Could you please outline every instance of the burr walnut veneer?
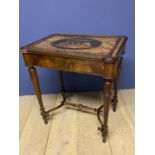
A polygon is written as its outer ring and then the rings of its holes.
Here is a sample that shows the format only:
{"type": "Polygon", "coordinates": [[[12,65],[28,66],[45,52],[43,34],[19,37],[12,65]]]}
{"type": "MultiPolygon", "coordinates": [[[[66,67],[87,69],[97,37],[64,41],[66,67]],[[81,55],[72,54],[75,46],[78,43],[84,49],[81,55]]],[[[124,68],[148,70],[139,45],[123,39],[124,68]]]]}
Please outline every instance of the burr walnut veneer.
{"type": "Polygon", "coordinates": [[[103,137],[103,141],[105,143],[108,132],[108,115],[110,103],[112,104],[113,111],[116,111],[117,101],[117,94],[119,75],[122,60],[122,56],[125,52],[125,45],[127,38],[126,36],[115,36],[93,35],[84,35],[62,34],[54,34],[47,37],[28,45],[21,48],[21,52],[22,52],[25,63],[28,68],[31,79],[34,86],[35,92],[40,106],[41,114],[45,123],[48,123],[48,119],[49,113],[65,105],[72,106],[85,111],[89,110],[95,112],[99,121],[101,126],[97,129],[101,131],[103,137]],[[76,104],[70,103],[66,101],[66,97],[63,78],[63,71],[67,71],[102,76],[104,80],[104,87],[103,92],[104,104],[97,108],[88,107],[88,106],[80,104],[76,104]],[[61,87],[62,94],[63,98],[62,102],[56,107],[52,109],[45,110],[42,100],[40,88],[37,73],[35,66],[46,67],[56,69],[60,71],[61,87]],[[111,98],[112,86],[113,84],[114,88],[114,93],[113,98],[111,98]]]}

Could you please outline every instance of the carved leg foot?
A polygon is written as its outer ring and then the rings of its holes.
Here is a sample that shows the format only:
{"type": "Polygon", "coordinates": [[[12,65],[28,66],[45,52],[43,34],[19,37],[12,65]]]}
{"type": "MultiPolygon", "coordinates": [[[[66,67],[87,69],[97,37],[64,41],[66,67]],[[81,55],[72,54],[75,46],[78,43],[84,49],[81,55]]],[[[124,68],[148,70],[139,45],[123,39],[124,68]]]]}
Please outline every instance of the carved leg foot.
{"type": "Polygon", "coordinates": [[[41,114],[45,124],[49,123],[48,122],[48,120],[47,120],[49,116],[49,113],[45,111],[41,111],[41,114]]]}
{"type": "Polygon", "coordinates": [[[102,133],[103,141],[105,144],[108,134],[108,127],[107,126],[103,126],[102,133]]]}
{"type": "Polygon", "coordinates": [[[103,141],[105,144],[108,134],[108,127],[103,125],[97,129],[102,133],[103,141]]]}
{"type": "Polygon", "coordinates": [[[111,99],[112,104],[112,108],[113,112],[116,112],[117,105],[118,99],[118,97],[113,96],[112,101],[111,99]]]}

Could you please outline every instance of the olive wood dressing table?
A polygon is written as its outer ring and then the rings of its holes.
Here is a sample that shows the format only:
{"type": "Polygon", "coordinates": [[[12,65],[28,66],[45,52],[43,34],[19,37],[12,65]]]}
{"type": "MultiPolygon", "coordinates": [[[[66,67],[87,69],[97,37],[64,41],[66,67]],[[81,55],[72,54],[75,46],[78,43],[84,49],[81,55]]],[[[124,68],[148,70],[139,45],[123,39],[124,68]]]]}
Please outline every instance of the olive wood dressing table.
{"type": "Polygon", "coordinates": [[[80,110],[88,111],[92,111],[96,113],[99,121],[101,125],[98,129],[102,134],[103,140],[105,143],[108,132],[108,115],[110,103],[112,103],[112,107],[113,111],[117,111],[116,110],[118,99],[117,94],[119,75],[122,60],[122,56],[125,52],[125,45],[127,38],[126,36],[115,36],[93,35],[84,35],[62,34],[54,34],[47,37],[25,46],[21,48],[21,50],[26,66],[28,66],[29,73],[32,81],[39,104],[41,113],[43,119],[46,124],[48,123],[48,119],[49,113],[65,105],[76,107],[80,110]],[[89,107],[85,105],[79,104],[75,104],[67,102],[66,98],[63,77],[63,71],[68,71],[72,72],[90,74],[95,75],[102,76],[104,80],[104,88],[103,92],[104,104],[100,105],[100,107],[96,108],[89,107]],[[42,99],[41,94],[37,72],[35,66],[46,67],[56,69],[60,71],[61,86],[61,90],[63,99],[59,105],[49,110],[45,110],[42,99]],[[114,94],[111,100],[112,84],[114,87],[114,94]]]}

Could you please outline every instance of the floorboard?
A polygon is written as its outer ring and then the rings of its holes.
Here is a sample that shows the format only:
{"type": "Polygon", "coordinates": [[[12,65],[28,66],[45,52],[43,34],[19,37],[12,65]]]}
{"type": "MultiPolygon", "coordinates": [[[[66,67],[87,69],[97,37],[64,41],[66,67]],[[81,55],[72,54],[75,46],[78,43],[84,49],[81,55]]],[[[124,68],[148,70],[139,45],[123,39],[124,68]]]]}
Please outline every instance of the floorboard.
{"type": "MultiPolygon", "coordinates": [[[[97,129],[100,125],[97,118],[96,114],[92,113],[85,112],[79,111],[75,109],[67,107],[63,107],[52,113],[49,121],[48,125],[45,125],[40,115],[39,108],[37,100],[35,96],[24,96],[20,97],[20,155],[134,155],[134,89],[127,90],[119,90],[119,100],[117,110],[116,112],[113,112],[111,106],[109,113],[109,136],[106,143],[102,143],[102,139],[101,134],[97,129]]],[[[69,94],[68,101],[73,103],[77,103],[93,107],[97,107],[103,103],[103,92],[88,92],[84,93],[69,94]]],[[[57,105],[61,103],[62,98],[60,94],[51,94],[49,95],[43,95],[43,99],[46,109],[48,109],[57,105]]]]}
{"type": "MultiPolygon", "coordinates": [[[[24,128],[21,134],[20,139],[20,155],[44,155],[47,142],[52,121],[50,120],[48,124],[46,126],[44,123],[41,117],[38,104],[37,101],[36,97],[35,100],[32,104],[34,104],[30,113],[28,119],[24,128]]],[[[48,108],[55,104],[56,103],[57,95],[43,95],[43,99],[45,104],[45,107],[48,108]]]]}
{"type": "Polygon", "coordinates": [[[20,101],[19,108],[19,125],[20,123],[19,130],[19,134],[20,136],[25,125],[31,111],[34,104],[33,103],[35,99],[35,96],[23,96],[19,98],[19,103],[20,101]]]}

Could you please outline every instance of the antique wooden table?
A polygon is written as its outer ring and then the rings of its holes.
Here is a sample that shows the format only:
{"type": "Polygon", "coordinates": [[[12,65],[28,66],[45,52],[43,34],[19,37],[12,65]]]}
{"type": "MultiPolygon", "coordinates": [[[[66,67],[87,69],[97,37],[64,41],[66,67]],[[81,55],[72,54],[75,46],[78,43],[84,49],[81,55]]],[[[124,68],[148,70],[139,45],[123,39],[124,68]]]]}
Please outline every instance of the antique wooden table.
{"type": "Polygon", "coordinates": [[[119,75],[122,60],[122,56],[125,52],[125,45],[127,38],[126,36],[110,36],[84,35],[62,34],[54,34],[47,37],[28,45],[21,48],[21,50],[26,66],[28,66],[29,73],[31,78],[40,107],[41,113],[43,119],[46,124],[48,123],[48,119],[49,113],[65,105],[76,107],[81,110],[90,110],[97,113],[97,117],[101,125],[102,126],[97,129],[101,131],[103,139],[105,143],[108,132],[108,124],[107,126],[108,119],[108,115],[110,103],[112,104],[113,111],[116,111],[116,108],[118,100],[117,94],[119,75]],[[104,103],[98,108],[94,108],[90,107],[80,104],[75,104],[67,102],[65,92],[63,78],[63,71],[67,71],[102,76],[104,80],[104,89],[103,93],[104,103]],[[54,68],[55,69],[60,70],[61,88],[63,99],[61,103],[56,107],[49,110],[45,110],[42,100],[40,88],[37,73],[35,66],[54,68]],[[112,84],[114,85],[114,95],[111,100],[112,84]],[[101,118],[101,112],[103,112],[103,116],[101,118]]]}

